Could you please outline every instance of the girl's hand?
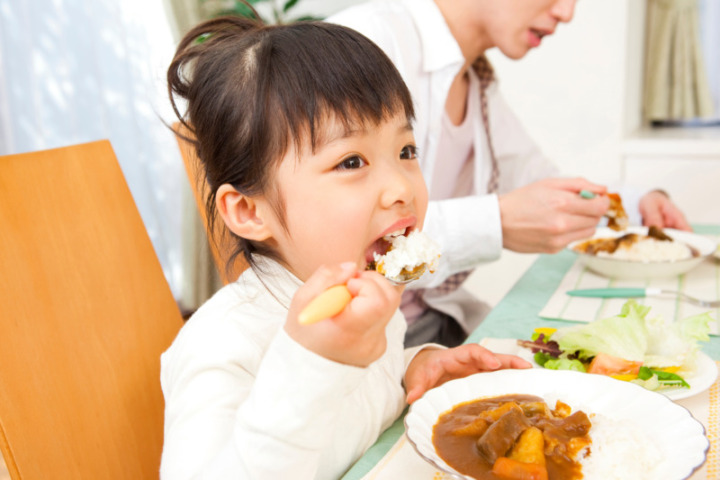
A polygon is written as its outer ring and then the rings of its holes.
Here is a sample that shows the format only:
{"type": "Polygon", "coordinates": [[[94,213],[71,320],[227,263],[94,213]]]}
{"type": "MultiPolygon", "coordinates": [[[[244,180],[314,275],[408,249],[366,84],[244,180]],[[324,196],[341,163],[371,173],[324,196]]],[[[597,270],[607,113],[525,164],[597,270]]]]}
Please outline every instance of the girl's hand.
{"type": "Polygon", "coordinates": [[[661,228],[672,228],[687,231],[692,231],[690,226],[681,210],[671,201],[667,194],[659,190],[655,190],[648,193],[641,198],[639,205],[639,210],[642,217],[644,226],[655,226],[661,228]]]}
{"type": "Polygon", "coordinates": [[[514,355],[496,354],[477,344],[467,344],[451,349],[429,349],[422,350],[414,357],[405,374],[405,383],[407,394],[407,401],[409,405],[419,398],[428,390],[453,379],[465,377],[472,374],[510,368],[523,369],[532,367],[530,363],[514,355]]]}
{"type": "Polygon", "coordinates": [[[291,303],[285,329],[290,336],[306,348],[324,357],[337,362],[361,367],[365,367],[382,356],[386,349],[386,326],[399,307],[401,296],[401,289],[392,285],[381,275],[373,271],[359,271],[354,263],[345,263],[340,265],[320,267],[297,292],[291,303]],[[331,318],[320,321],[314,324],[302,325],[298,323],[298,315],[309,302],[329,287],[345,283],[353,298],[343,311],[331,318]]]}

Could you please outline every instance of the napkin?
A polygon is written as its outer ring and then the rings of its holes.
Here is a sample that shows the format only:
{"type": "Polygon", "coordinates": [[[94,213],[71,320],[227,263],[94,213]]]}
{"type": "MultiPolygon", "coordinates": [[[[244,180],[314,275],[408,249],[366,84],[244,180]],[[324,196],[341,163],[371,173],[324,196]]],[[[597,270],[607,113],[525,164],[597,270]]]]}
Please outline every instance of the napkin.
{"type": "MultiPolygon", "coordinates": [[[[437,469],[418,454],[408,440],[405,434],[402,434],[389,450],[368,473],[363,476],[361,480],[395,480],[402,479],[425,480],[456,480],[456,478],[437,469]]],[[[693,416],[704,425],[706,432],[711,444],[705,464],[688,479],[693,480],[716,479],[720,477],[720,377],[711,388],[692,397],[680,400],[676,402],[688,409],[693,416]]],[[[478,343],[496,353],[508,353],[515,354],[520,353],[521,347],[517,346],[515,339],[484,338],[478,343]]]]}
{"type": "MultiPolygon", "coordinates": [[[[651,287],[678,291],[701,299],[714,300],[720,299],[720,261],[710,257],[686,274],[674,277],[645,280],[623,280],[606,278],[588,269],[578,260],[569,269],[547,303],[540,312],[539,316],[546,319],[588,322],[617,315],[627,298],[588,298],[567,296],[566,291],[578,289],[616,287],[651,287]]],[[[660,297],[649,297],[635,298],[637,302],[651,307],[650,316],[655,317],[660,316],[667,321],[677,320],[701,313],[709,312],[715,321],[711,325],[710,333],[714,335],[720,334],[720,309],[710,309],[694,306],[671,295],[660,297]]]]}

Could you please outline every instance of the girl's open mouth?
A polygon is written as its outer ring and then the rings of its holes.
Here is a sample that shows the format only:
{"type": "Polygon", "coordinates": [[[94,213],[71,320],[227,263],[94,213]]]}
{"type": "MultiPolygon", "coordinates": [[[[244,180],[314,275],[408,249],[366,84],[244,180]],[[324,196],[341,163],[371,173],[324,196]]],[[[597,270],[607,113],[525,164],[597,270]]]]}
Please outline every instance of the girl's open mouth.
{"type": "Polygon", "coordinates": [[[391,246],[391,240],[393,237],[406,236],[410,233],[410,228],[397,230],[376,240],[365,253],[365,258],[367,266],[366,270],[375,270],[375,255],[381,256],[387,254],[391,246]]]}

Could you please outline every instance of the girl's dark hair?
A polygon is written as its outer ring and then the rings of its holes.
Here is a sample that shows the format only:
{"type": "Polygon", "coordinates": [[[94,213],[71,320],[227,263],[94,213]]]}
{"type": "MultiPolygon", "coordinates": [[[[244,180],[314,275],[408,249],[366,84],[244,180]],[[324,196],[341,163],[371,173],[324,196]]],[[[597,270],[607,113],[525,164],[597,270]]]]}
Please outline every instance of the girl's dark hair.
{"type": "MultiPolygon", "coordinates": [[[[193,135],[188,140],[194,144],[207,179],[206,207],[210,233],[214,231],[216,190],[223,184],[230,184],[240,193],[251,196],[267,191],[273,170],[293,143],[300,149],[302,142],[308,140],[313,151],[321,139],[323,122],[330,115],[349,127],[370,123],[375,125],[401,112],[411,121],[414,117],[411,96],[399,73],[382,50],[361,34],[343,26],[320,22],[303,22],[278,26],[265,26],[257,21],[239,17],[220,17],[200,24],[187,33],[179,45],[167,73],[170,101],[180,121],[193,135]],[[181,114],[178,99],[185,99],[187,110],[181,114]]],[[[274,252],[266,245],[239,238],[237,248],[227,265],[238,255],[242,255],[253,266],[252,255],[256,253],[273,256],[274,252]]]]}

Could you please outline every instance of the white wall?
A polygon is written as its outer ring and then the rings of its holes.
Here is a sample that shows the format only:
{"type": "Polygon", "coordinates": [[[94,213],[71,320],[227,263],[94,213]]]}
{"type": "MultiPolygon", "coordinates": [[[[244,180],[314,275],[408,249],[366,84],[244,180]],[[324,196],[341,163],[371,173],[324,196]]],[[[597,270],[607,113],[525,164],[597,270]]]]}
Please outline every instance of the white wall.
{"type": "Polygon", "coordinates": [[[617,181],[620,175],[621,141],[626,131],[626,96],[629,92],[627,78],[628,32],[629,12],[628,1],[589,1],[578,2],[574,21],[559,25],[554,35],[543,39],[543,44],[520,61],[509,60],[494,49],[488,54],[497,72],[501,88],[508,101],[547,156],[556,162],[564,174],[585,176],[591,180],[602,182],[617,181]]]}

